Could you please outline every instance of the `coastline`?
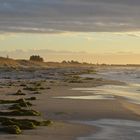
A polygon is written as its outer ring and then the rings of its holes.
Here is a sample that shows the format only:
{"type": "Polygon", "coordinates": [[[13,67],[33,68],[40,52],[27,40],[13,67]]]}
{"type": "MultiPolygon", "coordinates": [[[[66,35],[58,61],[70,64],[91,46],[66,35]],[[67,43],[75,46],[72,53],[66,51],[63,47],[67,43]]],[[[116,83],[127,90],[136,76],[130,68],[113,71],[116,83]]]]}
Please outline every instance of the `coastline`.
{"type": "MultiPolygon", "coordinates": [[[[122,99],[117,98],[117,100],[86,100],[60,99],[56,99],[51,97],[66,95],[64,96],[73,95],[82,95],[85,93],[79,93],[79,91],[76,91],[70,90],[72,86],[68,87],[62,86],[57,87],[57,86],[50,90],[51,91],[47,95],[45,103],[41,102],[40,102],[38,102],[37,108],[40,109],[43,114],[46,118],[51,118],[57,122],[61,121],[66,123],[65,125],[70,123],[71,125],[71,121],[90,121],[104,119],[112,119],[129,120],[140,121],[140,116],[136,113],[140,111],[138,109],[137,112],[132,111],[134,110],[129,109],[127,105],[133,105],[139,107],[140,107],[139,105],[137,105],[131,104],[121,98],[122,99]],[[43,108],[44,104],[46,105],[44,109],[43,108]],[[62,92],[65,91],[65,93],[62,92]],[[121,103],[123,102],[124,104],[121,103]]],[[[77,123],[72,124],[74,128],[79,126],[79,124],[85,128],[83,133],[82,129],[80,128],[74,133],[77,133],[72,139],[77,140],[78,137],[87,136],[93,134],[97,131],[101,130],[95,126],[79,123],[75,122],[77,123]],[[82,133],[78,133],[80,132],[82,132],[82,133]]],[[[40,97],[40,101],[44,98],[44,96],[40,97]]],[[[67,134],[67,131],[63,131],[64,134],[67,134]]],[[[73,129],[73,128],[68,130],[70,131],[74,130],[73,129]]],[[[137,109],[134,106],[133,109],[137,109]]]]}
{"type": "MultiPolygon", "coordinates": [[[[33,101],[33,109],[39,110],[42,114],[42,119],[50,119],[54,121],[54,123],[51,127],[41,128],[27,132],[25,131],[23,135],[19,136],[14,136],[8,135],[10,136],[2,135],[0,137],[4,140],[10,139],[9,138],[19,140],[17,139],[24,140],[32,140],[30,139],[39,140],[37,139],[44,140],[47,138],[49,140],[76,140],[78,137],[85,136],[95,133],[99,129],[95,127],[97,126],[92,126],[84,124],[78,123],[74,123],[71,121],[90,121],[102,119],[116,119],[129,120],[140,121],[140,117],[138,107],[139,109],[140,105],[136,105],[132,103],[128,103],[127,101],[120,97],[118,97],[114,100],[83,100],[77,99],[79,100],[67,99],[58,99],[54,97],[71,96],[90,95],[90,93],[84,93],[80,91],[72,90],[73,88],[80,87],[94,87],[104,85],[125,85],[125,83],[118,81],[109,80],[101,79],[90,79],[85,82],[81,83],[71,83],[65,82],[61,80],[52,82],[46,82],[44,86],[50,87],[50,89],[45,89],[40,92],[43,94],[36,95],[37,100],[33,101]]],[[[14,99],[18,97],[13,97],[10,93],[14,93],[20,87],[16,86],[13,86],[9,88],[0,88],[1,98],[5,99],[9,98],[14,99]]],[[[25,96],[31,96],[30,92],[25,96]]],[[[19,85],[23,83],[21,80],[18,84],[19,85]]]]}

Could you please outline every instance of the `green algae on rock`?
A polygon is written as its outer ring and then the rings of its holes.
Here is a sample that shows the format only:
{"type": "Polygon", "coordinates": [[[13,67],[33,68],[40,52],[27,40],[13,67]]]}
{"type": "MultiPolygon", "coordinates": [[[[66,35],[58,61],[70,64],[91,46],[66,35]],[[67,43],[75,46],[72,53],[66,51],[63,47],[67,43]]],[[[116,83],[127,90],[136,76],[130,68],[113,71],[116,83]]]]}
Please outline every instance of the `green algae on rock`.
{"type": "Polygon", "coordinates": [[[21,130],[19,126],[15,125],[10,125],[6,126],[1,130],[10,134],[21,134],[22,131],[21,130]]]}
{"type": "Polygon", "coordinates": [[[34,110],[30,110],[20,109],[19,110],[7,111],[2,111],[4,112],[0,111],[0,115],[3,116],[39,116],[42,114],[39,112],[34,110]]]}
{"type": "Polygon", "coordinates": [[[10,134],[21,134],[22,130],[25,130],[34,129],[38,126],[48,126],[53,124],[54,123],[50,120],[45,120],[41,121],[29,119],[20,119],[10,118],[4,117],[0,117],[0,122],[2,126],[3,126],[2,131],[6,132],[10,134]]]}

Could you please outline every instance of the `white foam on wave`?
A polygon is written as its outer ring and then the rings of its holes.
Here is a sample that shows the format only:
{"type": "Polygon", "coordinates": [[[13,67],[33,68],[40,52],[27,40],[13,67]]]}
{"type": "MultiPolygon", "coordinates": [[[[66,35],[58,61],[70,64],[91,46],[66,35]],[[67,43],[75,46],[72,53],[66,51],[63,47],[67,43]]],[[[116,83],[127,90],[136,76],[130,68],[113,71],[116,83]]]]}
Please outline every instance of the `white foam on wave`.
{"type": "Polygon", "coordinates": [[[55,97],[53,98],[64,99],[75,99],[88,100],[113,100],[114,98],[114,96],[109,96],[111,95],[106,96],[102,95],[90,95],[86,96],[63,96],[55,97]]]}
{"type": "Polygon", "coordinates": [[[103,86],[100,86],[92,88],[74,88],[71,90],[78,90],[86,93],[90,93],[94,95],[92,96],[101,95],[105,97],[106,95],[107,97],[110,96],[117,96],[122,97],[126,99],[130,102],[132,102],[136,104],[140,104],[140,94],[139,87],[135,85],[120,86],[114,85],[107,85],[103,86]]]}
{"type": "Polygon", "coordinates": [[[123,68],[119,69],[120,68],[116,69],[108,69],[102,72],[99,72],[99,74],[90,74],[82,75],[82,77],[102,78],[106,77],[107,79],[123,81],[127,82],[127,85],[107,85],[95,87],[87,88],[74,88],[71,90],[77,90],[85,93],[86,94],[84,96],[69,96],[57,97],[55,98],[72,99],[80,99],[97,100],[110,100],[115,99],[116,95],[117,96],[121,97],[125,99],[129,102],[137,104],[140,104],[140,78],[136,78],[139,77],[140,77],[140,69],[134,68],[123,68]],[[86,95],[87,92],[88,94],[88,95],[86,95]],[[90,93],[90,96],[89,94],[90,93]]]}
{"type": "Polygon", "coordinates": [[[69,99],[77,99],[94,100],[111,100],[115,99],[116,95],[117,96],[121,97],[125,99],[129,102],[137,104],[140,104],[140,96],[139,85],[128,85],[124,86],[112,85],[104,85],[106,86],[101,86],[90,88],[74,88],[71,90],[77,90],[82,92],[86,94],[86,93],[90,94],[89,93],[92,95],[75,96],[77,95],[73,96],[64,96],[56,97],[54,98],[69,99]]]}

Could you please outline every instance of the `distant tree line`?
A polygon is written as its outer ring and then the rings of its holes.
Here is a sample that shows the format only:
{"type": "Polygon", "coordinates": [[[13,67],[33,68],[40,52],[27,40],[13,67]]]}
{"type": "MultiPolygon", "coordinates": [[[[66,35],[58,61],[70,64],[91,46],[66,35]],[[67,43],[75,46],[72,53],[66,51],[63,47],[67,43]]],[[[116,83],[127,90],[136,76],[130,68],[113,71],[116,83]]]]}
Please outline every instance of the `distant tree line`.
{"type": "Polygon", "coordinates": [[[38,55],[34,55],[30,56],[30,61],[34,61],[43,62],[45,60],[43,58],[38,55]]]}
{"type": "Polygon", "coordinates": [[[70,61],[65,61],[65,60],[61,62],[64,64],[80,64],[80,62],[72,60],[70,61]]]}

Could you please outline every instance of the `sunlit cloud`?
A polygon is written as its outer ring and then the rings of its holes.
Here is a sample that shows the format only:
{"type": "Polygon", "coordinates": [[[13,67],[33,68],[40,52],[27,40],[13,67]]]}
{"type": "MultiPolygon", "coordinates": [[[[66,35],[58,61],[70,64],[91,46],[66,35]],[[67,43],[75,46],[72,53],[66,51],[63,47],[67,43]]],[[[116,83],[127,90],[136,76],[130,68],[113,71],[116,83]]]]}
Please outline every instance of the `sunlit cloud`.
{"type": "Polygon", "coordinates": [[[124,36],[137,37],[139,38],[140,36],[140,32],[138,31],[136,32],[118,32],[112,33],[116,35],[124,36]]]}

